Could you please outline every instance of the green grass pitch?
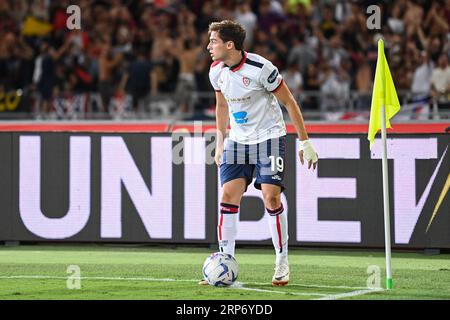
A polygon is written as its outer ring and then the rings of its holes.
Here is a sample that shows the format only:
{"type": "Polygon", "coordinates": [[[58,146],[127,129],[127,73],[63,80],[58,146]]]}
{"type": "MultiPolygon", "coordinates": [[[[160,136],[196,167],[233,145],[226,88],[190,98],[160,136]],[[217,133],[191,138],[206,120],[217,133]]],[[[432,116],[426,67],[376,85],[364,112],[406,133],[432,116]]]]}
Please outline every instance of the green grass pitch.
{"type": "Polygon", "coordinates": [[[378,290],[367,289],[367,280],[373,273],[367,274],[368,266],[379,266],[381,275],[381,286],[385,287],[385,267],[384,251],[320,250],[290,249],[291,280],[287,287],[274,287],[270,284],[274,265],[274,253],[272,249],[259,249],[237,248],[236,256],[240,270],[237,287],[227,288],[217,288],[210,286],[201,286],[197,284],[201,277],[201,269],[204,259],[214,250],[206,248],[178,247],[78,245],[24,245],[14,247],[0,246],[0,299],[162,299],[166,300],[203,299],[221,300],[232,299],[260,300],[297,299],[450,299],[450,254],[430,256],[419,253],[393,253],[392,263],[394,290],[378,290]],[[67,285],[75,283],[67,278],[74,274],[67,272],[71,264],[80,267],[80,289],[69,289],[67,285]]]}

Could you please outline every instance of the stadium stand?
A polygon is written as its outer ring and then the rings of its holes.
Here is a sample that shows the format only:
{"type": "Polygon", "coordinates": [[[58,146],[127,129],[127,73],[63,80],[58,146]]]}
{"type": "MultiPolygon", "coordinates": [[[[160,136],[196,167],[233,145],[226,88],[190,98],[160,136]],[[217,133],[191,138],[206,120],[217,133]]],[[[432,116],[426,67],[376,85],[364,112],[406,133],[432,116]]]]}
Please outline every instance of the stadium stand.
{"type": "Polygon", "coordinates": [[[211,61],[206,49],[208,38],[207,30],[209,23],[223,19],[235,19],[245,26],[247,33],[245,50],[262,55],[276,64],[300,103],[307,120],[368,120],[377,51],[376,41],[380,37],[384,38],[389,63],[402,105],[400,120],[421,120],[448,119],[450,90],[450,6],[449,1],[400,0],[394,1],[288,0],[185,0],[114,0],[48,1],[6,0],[0,2],[0,119],[135,119],[214,120],[214,93],[209,83],[208,74],[211,61]],[[81,29],[69,30],[65,24],[69,16],[65,9],[73,3],[81,8],[81,29]],[[366,25],[369,14],[366,9],[375,3],[381,10],[381,29],[370,30],[366,25]]]}

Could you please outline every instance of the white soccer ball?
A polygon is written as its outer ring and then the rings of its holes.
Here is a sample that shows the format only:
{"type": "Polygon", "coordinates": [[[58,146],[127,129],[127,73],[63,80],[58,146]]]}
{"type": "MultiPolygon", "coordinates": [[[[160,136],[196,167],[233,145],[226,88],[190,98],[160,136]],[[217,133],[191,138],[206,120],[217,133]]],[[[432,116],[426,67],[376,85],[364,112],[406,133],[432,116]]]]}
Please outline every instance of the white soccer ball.
{"type": "Polygon", "coordinates": [[[233,284],[236,280],[238,275],[238,265],[236,259],[232,255],[220,252],[216,252],[207,257],[203,265],[203,276],[206,281],[211,285],[216,286],[229,286],[233,284]]]}

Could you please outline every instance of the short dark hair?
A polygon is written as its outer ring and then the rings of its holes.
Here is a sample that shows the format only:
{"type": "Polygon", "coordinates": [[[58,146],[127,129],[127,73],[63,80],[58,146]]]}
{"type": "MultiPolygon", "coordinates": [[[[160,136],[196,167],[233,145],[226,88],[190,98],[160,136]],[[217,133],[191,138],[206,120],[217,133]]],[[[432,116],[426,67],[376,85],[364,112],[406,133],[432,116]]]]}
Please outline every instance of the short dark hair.
{"type": "Polygon", "coordinates": [[[212,31],[217,32],[220,38],[225,42],[230,41],[234,42],[236,50],[243,50],[243,43],[245,39],[246,33],[244,28],[238,23],[234,21],[228,20],[224,20],[220,22],[214,22],[210,24],[208,32],[210,35],[212,31]]]}

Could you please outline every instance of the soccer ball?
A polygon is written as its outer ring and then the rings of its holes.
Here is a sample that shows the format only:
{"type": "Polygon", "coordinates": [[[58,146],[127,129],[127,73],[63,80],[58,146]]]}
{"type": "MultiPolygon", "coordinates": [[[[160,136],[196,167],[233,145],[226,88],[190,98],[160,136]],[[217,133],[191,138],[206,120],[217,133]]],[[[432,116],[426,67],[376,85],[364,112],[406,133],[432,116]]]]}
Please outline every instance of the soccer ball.
{"type": "Polygon", "coordinates": [[[237,262],[233,256],[229,254],[218,252],[216,252],[207,257],[203,265],[203,276],[206,281],[211,285],[216,286],[229,286],[233,284],[236,280],[238,275],[238,266],[237,262]]]}

